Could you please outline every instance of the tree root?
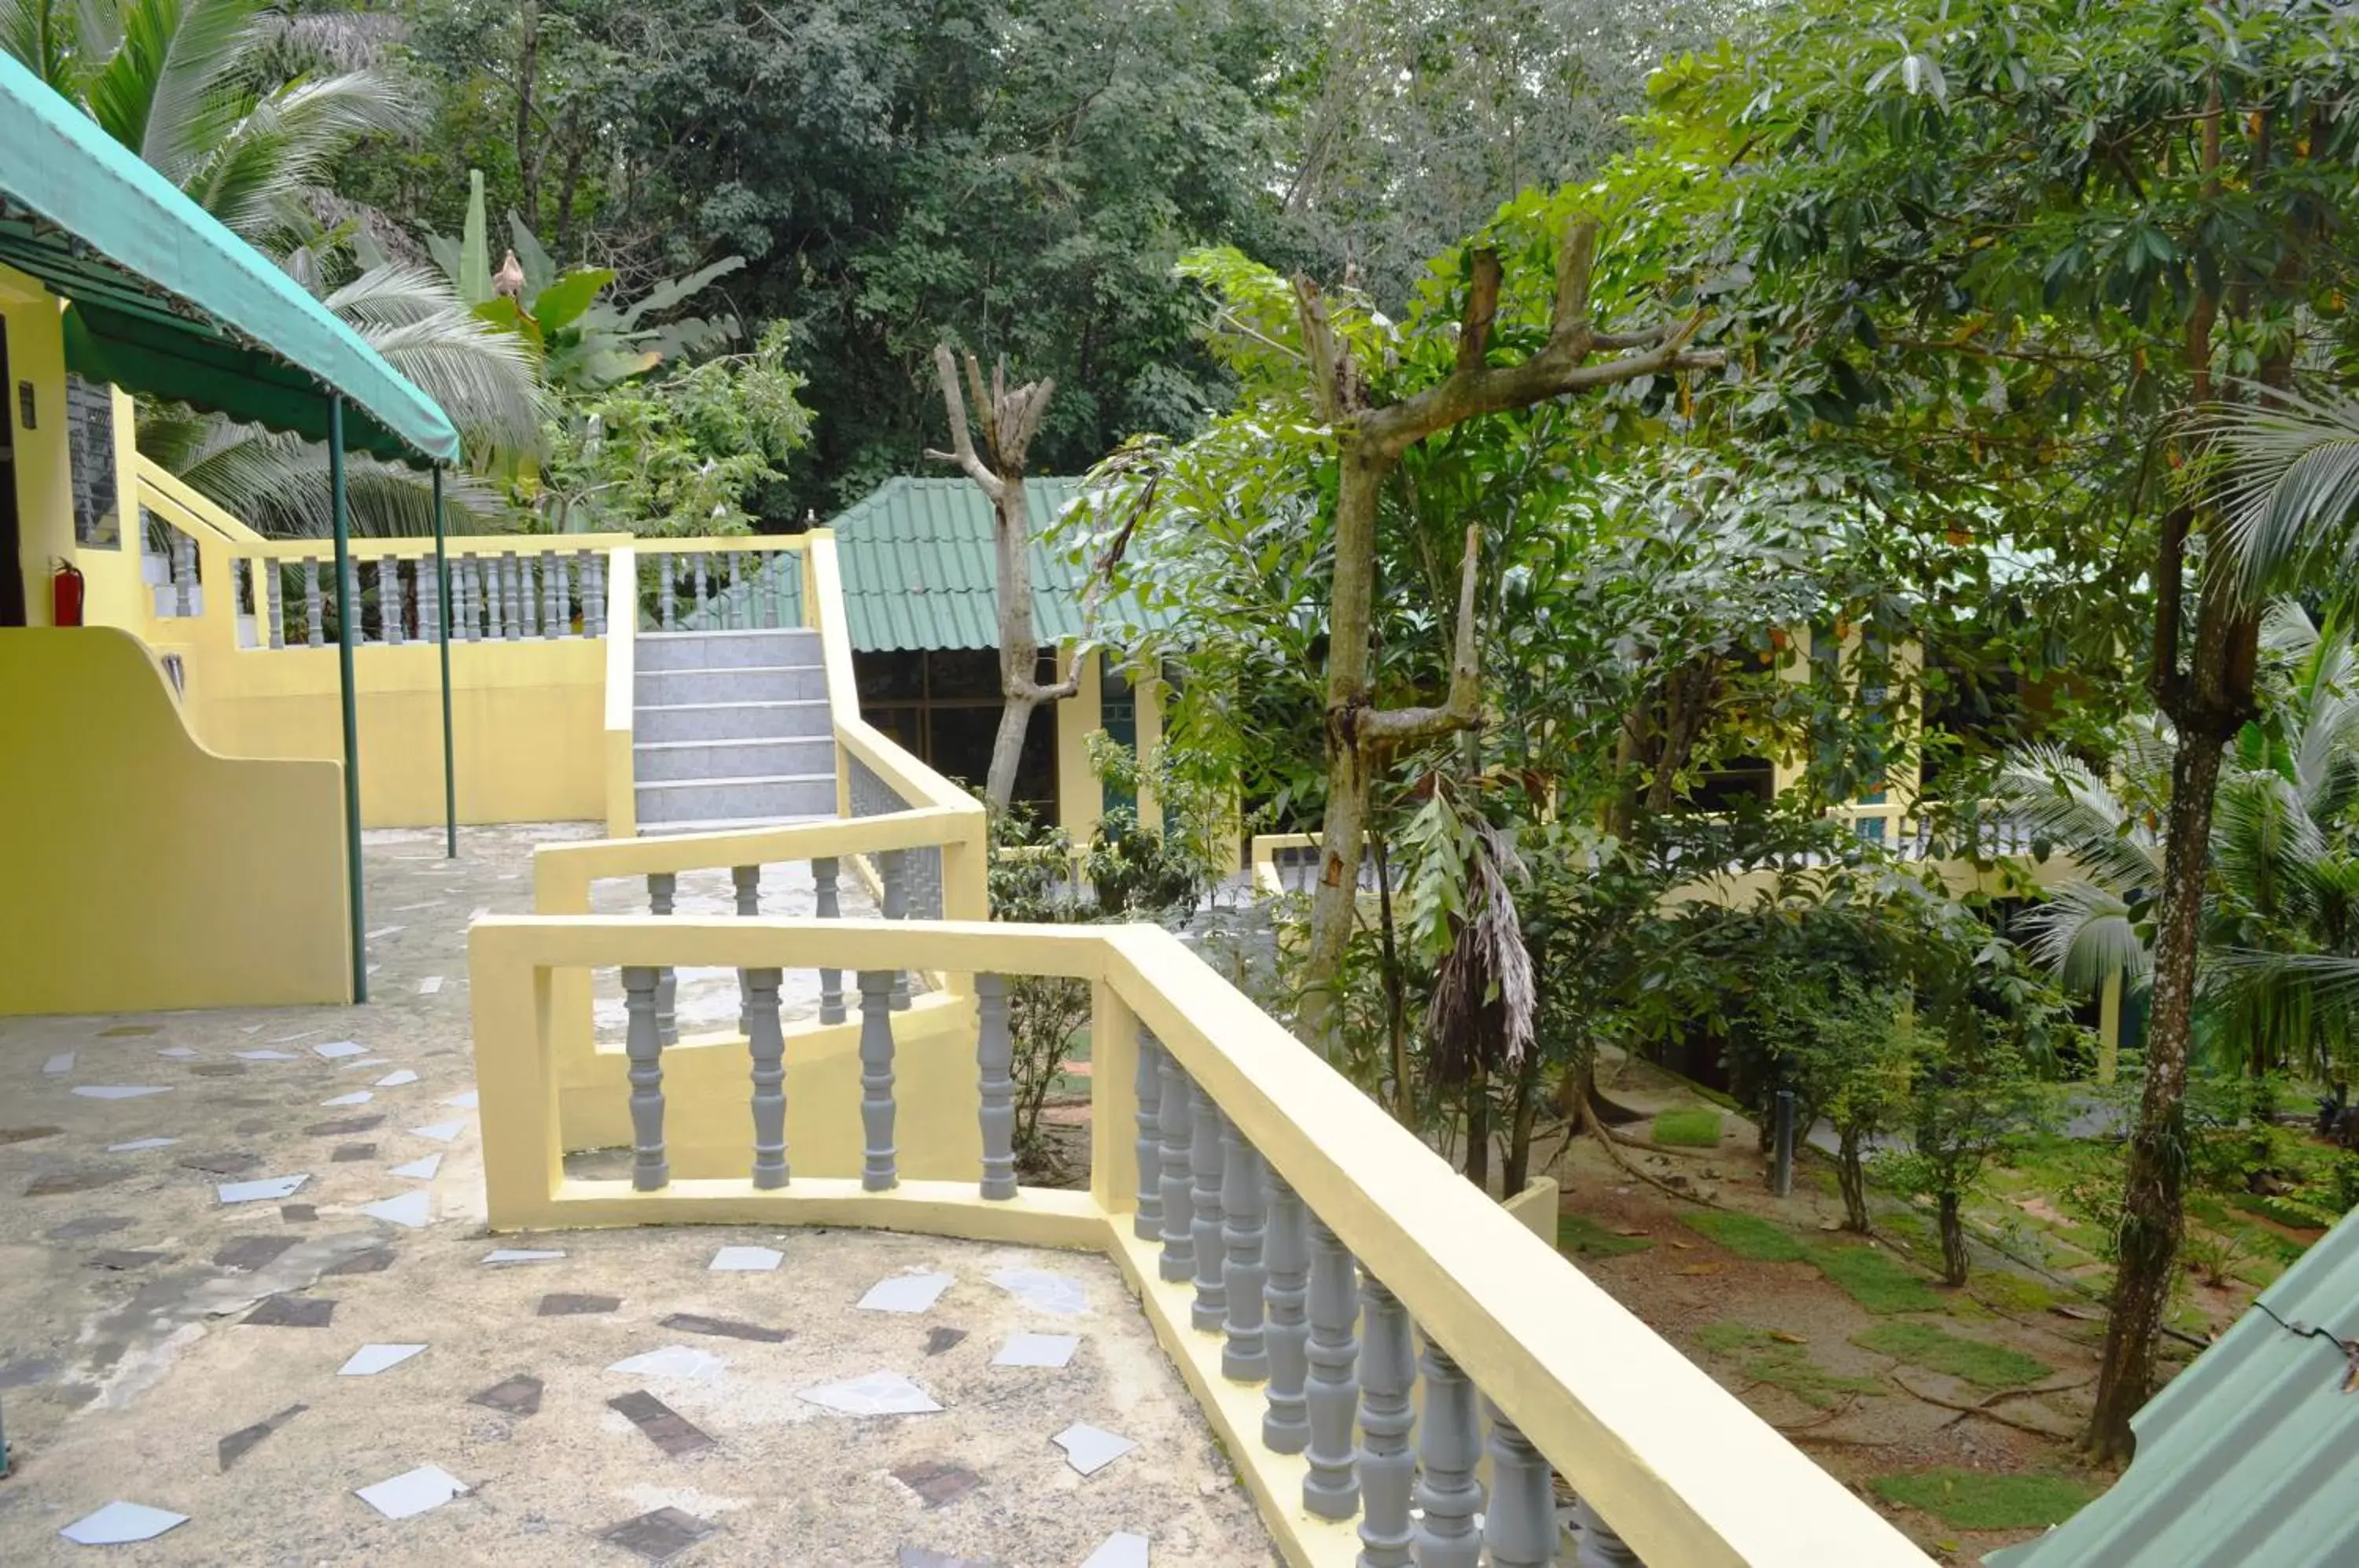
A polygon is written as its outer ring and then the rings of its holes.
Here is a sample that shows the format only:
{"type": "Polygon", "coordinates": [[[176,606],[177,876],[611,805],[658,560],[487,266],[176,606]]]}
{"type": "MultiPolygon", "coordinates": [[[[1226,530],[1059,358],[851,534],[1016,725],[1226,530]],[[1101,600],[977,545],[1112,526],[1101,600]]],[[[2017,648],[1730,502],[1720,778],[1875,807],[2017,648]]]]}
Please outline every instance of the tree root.
{"type": "MultiPolygon", "coordinates": [[[[1988,1402],[1973,1405],[1962,1404],[1927,1393],[1908,1384],[1895,1372],[1886,1372],[1885,1377],[1904,1392],[1926,1404],[1958,1412],[1957,1421],[1968,1416],[1978,1416],[2016,1430],[2050,1441],[2059,1441],[2056,1433],[2044,1428],[2011,1419],[2002,1412],[1990,1407],[1988,1402]]],[[[1955,1425],[1954,1420],[1942,1425],[1955,1425]]]]}
{"type": "Polygon", "coordinates": [[[1626,1173],[1647,1182],[1669,1195],[1703,1207],[1728,1212],[1728,1206],[1694,1192],[1680,1190],[1632,1163],[1620,1153],[1620,1140],[1602,1125],[1593,1123],[1591,1129],[1615,1164],[1626,1173]]]}

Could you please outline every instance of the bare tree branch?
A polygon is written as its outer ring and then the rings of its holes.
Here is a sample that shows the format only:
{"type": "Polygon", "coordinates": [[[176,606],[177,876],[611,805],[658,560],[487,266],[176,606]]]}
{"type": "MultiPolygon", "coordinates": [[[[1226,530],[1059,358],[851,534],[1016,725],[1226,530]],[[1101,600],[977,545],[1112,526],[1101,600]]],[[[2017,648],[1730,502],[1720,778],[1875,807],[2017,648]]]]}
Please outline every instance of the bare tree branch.
{"type": "MultiPolygon", "coordinates": [[[[995,504],[1004,489],[997,476],[979,458],[973,445],[965,403],[961,394],[955,362],[950,347],[944,343],[936,345],[935,357],[940,383],[949,419],[952,445],[951,454],[929,450],[928,458],[954,462],[995,504]]],[[[971,374],[973,360],[968,356],[971,374]]]]}
{"type": "Polygon", "coordinates": [[[1364,740],[1381,743],[1395,743],[1425,738],[1468,727],[1480,718],[1480,671],[1476,638],[1476,600],[1480,535],[1479,526],[1470,525],[1466,531],[1451,674],[1447,698],[1442,705],[1391,710],[1370,709],[1360,714],[1356,730],[1364,740]]]}

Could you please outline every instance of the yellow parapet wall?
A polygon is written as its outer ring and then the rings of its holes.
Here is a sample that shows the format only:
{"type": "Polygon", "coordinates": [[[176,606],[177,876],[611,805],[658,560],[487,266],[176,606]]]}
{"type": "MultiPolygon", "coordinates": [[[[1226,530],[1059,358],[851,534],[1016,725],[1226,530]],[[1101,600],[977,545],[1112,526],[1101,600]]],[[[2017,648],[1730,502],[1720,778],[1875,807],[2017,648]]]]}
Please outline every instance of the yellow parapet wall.
{"type": "Polygon", "coordinates": [[[236,759],[210,754],[189,734],[158,667],[133,636],[111,628],[0,630],[0,713],[7,716],[8,738],[0,747],[0,1014],[147,1010],[224,1006],[342,1003],[350,977],[339,767],[332,763],[236,759]]]}

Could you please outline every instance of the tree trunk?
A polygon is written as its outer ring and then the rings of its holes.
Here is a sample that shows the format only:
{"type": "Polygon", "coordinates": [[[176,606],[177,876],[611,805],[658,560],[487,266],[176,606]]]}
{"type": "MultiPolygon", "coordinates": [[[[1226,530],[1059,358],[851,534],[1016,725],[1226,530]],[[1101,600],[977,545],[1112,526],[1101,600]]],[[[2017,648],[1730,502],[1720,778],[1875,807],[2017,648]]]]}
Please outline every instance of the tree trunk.
{"type": "Polygon", "coordinates": [[[530,141],[536,93],[539,16],[538,0],[522,0],[518,12],[519,39],[516,99],[514,136],[522,215],[527,227],[538,231],[538,159],[530,141]]]}
{"type": "Polygon", "coordinates": [[[1026,696],[1007,696],[1005,701],[995,735],[986,785],[986,802],[994,816],[1004,813],[1012,798],[1036,702],[1026,696]]]}
{"type": "Polygon", "coordinates": [[[1406,1127],[1412,1121],[1413,1098],[1407,1030],[1403,970],[1398,955],[1386,842],[1381,834],[1370,835],[1376,867],[1387,1030],[1393,1079],[1393,1116],[1406,1127]]]}
{"type": "Polygon", "coordinates": [[[1531,1148],[1539,1102],[1538,1088],[1540,1057],[1536,1045],[1527,1048],[1515,1080],[1515,1096],[1511,1116],[1509,1142],[1503,1169],[1502,1197],[1512,1198],[1522,1192],[1528,1181],[1531,1148]]]}
{"type": "Polygon", "coordinates": [[[1942,1249],[1944,1283],[1953,1287],[1964,1286],[1969,1276],[1970,1262],[1962,1219],[1960,1196],[1952,1191],[1937,1194],[1938,1223],[1942,1249]]]}
{"type": "Polygon", "coordinates": [[[2182,1227],[2181,1202],[2186,1171],[2183,1104],[2191,1032],[2193,993],[2214,791],[2223,759],[2223,740],[2183,726],[2172,758],[2172,783],[2156,939],[2145,1078],[2138,1125],[2130,1139],[2115,1280],[2087,1446],[2096,1459],[2125,1457],[2135,1443],[2128,1422],[2151,1391],[2157,1343],[2166,1310],[2182,1227]]]}
{"type": "Polygon", "coordinates": [[[1845,1211],[1843,1229],[1864,1235],[1870,1228],[1866,1202],[1863,1155],[1864,1133],[1857,1127],[1845,1127],[1841,1130],[1838,1160],[1839,1186],[1845,1211]]]}
{"type": "Polygon", "coordinates": [[[1491,1126],[1487,1073],[1478,1062],[1471,1073],[1465,1088],[1465,1115],[1467,1141],[1463,1173],[1475,1186],[1488,1192],[1491,1147],[1491,1126]]]}
{"type": "Polygon", "coordinates": [[[1375,566],[1375,527],[1382,470],[1358,445],[1346,445],[1339,476],[1330,619],[1325,735],[1329,768],[1319,880],[1315,887],[1303,962],[1301,995],[1298,1014],[1303,1039],[1324,1056],[1332,1057],[1346,952],[1356,916],[1356,896],[1367,800],[1367,763],[1357,736],[1358,720],[1368,705],[1369,629],[1375,566]]]}

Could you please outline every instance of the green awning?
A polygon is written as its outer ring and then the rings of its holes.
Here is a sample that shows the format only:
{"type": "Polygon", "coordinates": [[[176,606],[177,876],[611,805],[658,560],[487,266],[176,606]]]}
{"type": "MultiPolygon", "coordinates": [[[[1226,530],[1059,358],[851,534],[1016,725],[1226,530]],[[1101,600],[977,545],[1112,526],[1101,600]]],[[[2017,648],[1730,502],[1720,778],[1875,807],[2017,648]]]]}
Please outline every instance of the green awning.
{"type": "Polygon", "coordinates": [[[327,394],[344,397],[346,441],[386,458],[456,461],[458,435],[441,409],[309,293],[12,58],[0,55],[0,262],[34,277],[72,303],[64,325],[68,365],[82,376],[321,441],[328,435],[327,394]]]}

